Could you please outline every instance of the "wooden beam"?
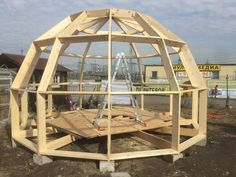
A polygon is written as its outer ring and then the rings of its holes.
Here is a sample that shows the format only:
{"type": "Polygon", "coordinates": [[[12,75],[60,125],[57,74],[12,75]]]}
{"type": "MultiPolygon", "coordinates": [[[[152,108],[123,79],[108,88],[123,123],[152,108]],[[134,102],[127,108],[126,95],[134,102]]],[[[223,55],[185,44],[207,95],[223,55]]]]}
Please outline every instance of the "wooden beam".
{"type": "Polygon", "coordinates": [[[123,9],[119,9],[113,8],[111,10],[113,18],[123,19],[127,19],[131,20],[135,19],[133,17],[135,13],[135,11],[127,10],[123,9]]]}
{"type": "Polygon", "coordinates": [[[180,136],[180,118],[181,102],[181,95],[179,94],[173,94],[173,105],[176,105],[173,107],[172,120],[172,149],[173,149],[179,152],[180,136]]]}
{"type": "Polygon", "coordinates": [[[21,129],[25,129],[27,125],[28,115],[28,92],[24,91],[26,92],[22,92],[21,97],[21,126],[20,124],[21,129]]]}
{"type": "Polygon", "coordinates": [[[107,16],[106,18],[102,18],[94,19],[89,22],[83,23],[79,25],[78,26],[77,30],[80,31],[84,31],[84,30],[89,28],[90,27],[105,21],[107,21],[107,16]]]}
{"type": "Polygon", "coordinates": [[[194,90],[192,93],[192,123],[194,128],[197,129],[199,128],[198,119],[198,112],[199,110],[198,111],[199,106],[198,108],[199,103],[198,94],[198,90],[194,90]]]}
{"type": "Polygon", "coordinates": [[[130,134],[138,137],[151,143],[157,146],[157,147],[162,149],[169,148],[171,147],[171,143],[168,141],[159,137],[153,135],[145,132],[143,131],[140,131],[136,132],[130,134]]]}
{"type": "Polygon", "coordinates": [[[20,129],[20,119],[19,121],[20,117],[19,106],[19,101],[18,92],[16,91],[11,90],[10,93],[10,103],[11,119],[11,131],[12,139],[13,141],[13,137],[17,137],[19,135],[20,129]]]}
{"type": "MultiPolygon", "coordinates": [[[[48,94],[47,97],[47,115],[51,115],[53,111],[53,99],[52,94],[48,94]]],[[[52,87],[50,85],[48,88],[49,91],[52,91],[52,87]]]]}
{"type": "MultiPolygon", "coordinates": [[[[83,58],[83,55],[82,54],[72,53],[64,53],[66,52],[63,53],[59,56],[62,56],[74,58],[83,58]]],[[[108,56],[97,55],[93,55],[87,54],[85,58],[88,59],[106,59],[107,61],[108,56]]],[[[139,55],[139,58],[156,58],[162,56],[159,54],[147,54],[143,55],[139,55]]],[[[136,59],[138,58],[134,55],[130,56],[126,56],[127,59],[136,59]]],[[[169,55],[174,55],[179,53],[176,52],[171,52],[173,53],[169,53],[169,55]]],[[[49,50],[46,50],[42,52],[46,53],[51,53],[51,51],[49,50]]],[[[112,59],[114,59],[117,57],[113,56],[112,59]]]]}
{"type": "MultiPolygon", "coordinates": [[[[53,27],[52,30],[49,30],[47,37],[39,38],[33,42],[37,45],[40,46],[40,47],[42,51],[46,49],[48,45],[49,46],[52,45],[55,41],[56,36],[58,36],[62,35],[62,36],[66,34],[77,34],[78,32],[77,27],[79,27],[79,23],[83,22],[86,18],[87,17],[85,13],[81,13],[72,21],[62,29],[61,28],[59,32],[56,27],[56,25],[54,29],[53,27]]],[[[81,29],[83,30],[82,26],[81,29]]],[[[86,26],[85,27],[86,29],[86,26]]]]}
{"type": "Polygon", "coordinates": [[[172,116],[173,110],[173,94],[170,94],[169,99],[169,115],[172,116]]]}
{"type": "Polygon", "coordinates": [[[162,36],[155,31],[145,18],[141,14],[136,12],[134,18],[144,30],[145,31],[151,36],[153,36],[164,37],[162,36]]]}
{"type": "Polygon", "coordinates": [[[43,155],[52,156],[67,157],[76,158],[84,159],[101,160],[108,160],[106,154],[97,153],[81,152],[75,151],[77,152],[73,151],[57,150],[47,150],[41,153],[43,155]]]}
{"type": "MultiPolygon", "coordinates": [[[[127,27],[128,27],[139,32],[140,33],[142,33],[144,31],[143,27],[141,27],[138,23],[134,24],[136,23],[132,23],[129,21],[127,21],[123,19],[119,19],[115,18],[114,21],[119,22],[121,25],[122,23],[122,26],[128,29],[127,27]]],[[[135,22],[134,20],[133,22],[135,22]]]]}
{"type": "Polygon", "coordinates": [[[46,150],[46,110],[45,95],[40,95],[42,94],[37,93],[37,131],[38,129],[37,134],[38,134],[37,139],[37,150],[38,154],[42,154],[40,153],[46,150]]]}
{"type": "MultiPolygon", "coordinates": [[[[83,89],[83,85],[81,84],[83,80],[84,67],[85,63],[85,59],[89,49],[91,45],[91,43],[90,41],[87,45],[83,55],[81,68],[80,71],[80,83],[79,87],[80,85],[79,89],[81,93],[83,89]]],[[[80,98],[80,104],[79,102],[80,108],[82,108],[82,106],[83,100],[81,95],[80,98]]]]}
{"type": "Polygon", "coordinates": [[[91,10],[85,11],[87,15],[87,17],[109,17],[109,9],[102,9],[100,10],[91,10]]]}
{"type": "Polygon", "coordinates": [[[108,36],[107,34],[101,35],[95,34],[93,35],[89,35],[77,36],[69,35],[62,37],[59,38],[59,40],[63,43],[77,43],[92,42],[106,41],[108,40],[108,36]]]}
{"type": "MultiPolygon", "coordinates": [[[[180,128],[180,135],[183,136],[190,136],[188,137],[196,136],[198,134],[198,130],[196,129],[184,128],[180,128]]],[[[166,134],[172,134],[172,127],[164,127],[162,128],[161,128],[154,130],[156,132],[166,134]]]]}
{"type": "Polygon", "coordinates": [[[38,89],[38,91],[46,91],[50,83],[50,81],[52,77],[54,70],[56,67],[60,53],[62,49],[63,45],[57,38],[53,46],[52,51],[50,54],[49,58],[42,76],[38,89]]]}
{"type": "Polygon", "coordinates": [[[181,52],[180,50],[179,56],[185,69],[190,80],[192,85],[195,87],[200,88],[207,88],[206,83],[202,77],[197,66],[193,57],[190,50],[189,49],[187,45],[185,45],[181,47],[181,52]]]}
{"type": "Polygon", "coordinates": [[[54,150],[60,148],[69,144],[75,141],[77,139],[73,136],[71,135],[68,135],[64,136],[58,139],[52,141],[48,143],[47,144],[47,149],[54,150]]]}
{"type": "Polygon", "coordinates": [[[111,155],[111,136],[111,106],[112,102],[111,97],[111,82],[112,64],[112,12],[110,8],[109,15],[109,24],[108,47],[108,76],[107,93],[108,91],[107,98],[107,107],[108,105],[107,112],[108,119],[107,130],[107,155],[108,161],[110,161],[111,155]]]}
{"type": "MultiPolygon", "coordinates": [[[[78,33],[78,30],[77,30],[79,27],[82,32],[83,28],[83,27],[79,25],[87,18],[86,12],[82,12],[74,21],[69,24],[71,25],[69,25],[62,31],[58,34],[57,33],[57,37],[59,36],[63,36],[67,35],[74,34],[78,33]]],[[[84,30],[86,27],[85,25],[84,30]]]]}
{"type": "MultiPolygon", "coordinates": [[[[141,59],[137,49],[135,45],[136,44],[131,43],[131,45],[136,57],[137,57],[138,66],[140,79],[141,85],[141,91],[143,91],[144,82],[143,77],[143,75],[141,63],[141,59]]],[[[142,93],[141,98],[141,110],[144,110],[144,96],[142,93]]]]}
{"type": "Polygon", "coordinates": [[[42,48],[40,49],[43,50],[47,47],[53,45],[53,43],[54,43],[56,38],[54,37],[50,37],[52,38],[48,38],[37,40],[36,39],[33,43],[37,46],[42,48]]]}
{"type": "Polygon", "coordinates": [[[98,91],[100,92],[92,91],[39,91],[37,92],[41,94],[45,94],[60,95],[104,95],[108,93],[109,92],[102,92],[98,91]]]}
{"type": "Polygon", "coordinates": [[[175,34],[173,33],[160,23],[156,20],[153,17],[142,14],[142,17],[147,21],[149,25],[153,26],[153,27],[159,34],[160,36],[162,33],[163,37],[174,40],[184,43],[184,41],[179,37],[175,34]]]}
{"type": "Polygon", "coordinates": [[[206,135],[207,133],[207,103],[208,95],[208,91],[207,89],[205,90],[199,91],[199,134],[206,135]]]}
{"type": "Polygon", "coordinates": [[[150,37],[138,35],[134,35],[120,34],[113,34],[112,36],[112,40],[115,41],[120,42],[124,42],[139,43],[158,43],[162,40],[161,39],[160,37],[154,37],[150,36],[150,37]]]}
{"type": "Polygon", "coordinates": [[[33,44],[31,44],[31,46],[26,55],[16,76],[11,87],[14,88],[25,88],[28,83],[36,65],[38,61],[38,59],[41,53],[38,47],[33,44]]]}
{"type": "Polygon", "coordinates": [[[201,134],[199,135],[197,135],[183,142],[179,145],[179,151],[181,152],[185,150],[195,144],[196,144],[201,141],[207,138],[206,137],[206,136],[201,134]]]}
{"type": "Polygon", "coordinates": [[[143,151],[131,152],[119,153],[115,153],[111,154],[111,160],[120,160],[136,158],[150,157],[155,156],[169,155],[178,154],[178,152],[172,149],[161,149],[157,150],[151,150],[143,151]]]}
{"type": "Polygon", "coordinates": [[[45,33],[41,35],[41,36],[36,39],[36,41],[50,38],[55,38],[59,32],[60,33],[63,30],[73,21],[69,15],[68,17],[67,17],[56,25],[54,26],[45,33]]]}
{"type": "Polygon", "coordinates": [[[14,137],[14,138],[16,141],[24,146],[34,152],[37,152],[36,145],[36,144],[29,140],[25,138],[19,137],[14,137]]]}
{"type": "Polygon", "coordinates": [[[162,59],[162,60],[166,74],[166,75],[171,87],[171,90],[178,91],[180,91],[176,77],[174,72],[173,69],[170,58],[169,57],[167,49],[165,45],[165,41],[164,40],[159,43],[159,46],[160,52],[162,59]]]}
{"type": "MultiPolygon", "coordinates": [[[[26,138],[30,137],[34,137],[38,136],[38,130],[36,129],[30,129],[26,130],[21,130],[20,132],[20,136],[26,138]]],[[[49,134],[54,134],[58,133],[57,129],[50,127],[46,127],[46,132],[47,136],[49,134]]]]}

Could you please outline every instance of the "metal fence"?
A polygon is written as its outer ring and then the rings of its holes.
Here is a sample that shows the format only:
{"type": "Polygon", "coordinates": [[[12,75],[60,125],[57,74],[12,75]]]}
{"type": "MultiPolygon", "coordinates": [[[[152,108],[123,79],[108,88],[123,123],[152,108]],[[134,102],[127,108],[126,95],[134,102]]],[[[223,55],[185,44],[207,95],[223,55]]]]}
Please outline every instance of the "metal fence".
{"type": "Polygon", "coordinates": [[[0,69],[0,122],[2,122],[8,120],[10,112],[9,106],[10,98],[10,93],[9,93],[13,78],[15,74],[14,73],[14,72],[8,69],[3,66],[1,66],[0,69]]]}

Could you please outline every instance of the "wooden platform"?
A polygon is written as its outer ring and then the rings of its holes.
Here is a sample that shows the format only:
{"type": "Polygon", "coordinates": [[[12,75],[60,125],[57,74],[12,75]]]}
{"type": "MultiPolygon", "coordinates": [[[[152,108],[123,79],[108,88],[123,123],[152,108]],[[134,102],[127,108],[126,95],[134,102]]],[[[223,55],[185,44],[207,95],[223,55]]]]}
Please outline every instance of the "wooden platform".
{"type": "MultiPolygon", "coordinates": [[[[107,119],[105,118],[101,120],[99,126],[101,127],[98,131],[92,123],[95,119],[98,109],[87,109],[83,110],[61,113],[54,116],[56,118],[47,121],[47,125],[51,126],[58,129],[63,132],[77,136],[88,138],[92,138],[100,136],[107,136],[107,119]]],[[[111,128],[111,134],[118,134],[134,132],[141,130],[148,130],[155,129],[172,125],[171,116],[170,118],[169,113],[160,113],[152,111],[141,111],[142,119],[146,124],[146,127],[134,121],[134,112],[132,108],[122,107],[115,106],[117,107],[113,107],[111,113],[112,113],[111,128]]],[[[190,124],[188,120],[180,120],[183,125],[190,124]]],[[[106,117],[106,113],[104,117],[106,117]]]]}

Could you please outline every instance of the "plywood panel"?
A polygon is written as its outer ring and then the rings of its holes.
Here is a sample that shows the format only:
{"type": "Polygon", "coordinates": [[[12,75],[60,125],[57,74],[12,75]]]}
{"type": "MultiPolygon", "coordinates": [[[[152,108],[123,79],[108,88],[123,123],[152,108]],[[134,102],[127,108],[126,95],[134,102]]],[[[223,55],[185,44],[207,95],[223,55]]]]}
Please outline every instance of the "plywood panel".
{"type": "MultiPolygon", "coordinates": [[[[99,136],[107,136],[107,112],[104,113],[104,119],[101,120],[100,125],[100,129],[98,130],[94,127],[93,122],[95,120],[97,109],[89,109],[87,110],[82,110],[70,112],[62,113],[55,115],[55,119],[49,120],[48,119],[47,124],[69,134],[80,136],[88,138],[93,138],[99,136]]],[[[139,131],[140,130],[149,130],[172,125],[171,118],[168,113],[163,113],[151,111],[147,111],[145,110],[141,111],[142,119],[147,125],[146,127],[136,122],[134,118],[135,117],[132,106],[131,108],[114,106],[111,112],[112,119],[111,122],[111,134],[119,134],[139,131]]],[[[187,124],[186,123],[183,119],[183,124],[187,124]]]]}

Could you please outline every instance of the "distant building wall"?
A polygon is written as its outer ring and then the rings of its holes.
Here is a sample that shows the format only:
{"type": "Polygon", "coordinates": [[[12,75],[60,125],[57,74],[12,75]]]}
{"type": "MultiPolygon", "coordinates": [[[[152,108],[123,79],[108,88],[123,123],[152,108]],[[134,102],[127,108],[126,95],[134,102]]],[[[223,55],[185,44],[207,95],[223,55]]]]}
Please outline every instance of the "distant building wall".
{"type": "MultiPolygon", "coordinates": [[[[236,99],[236,64],[198,64],[198,67],[202,76],[205,80],[208,86],[209,90],[213,89],[217,84],[219,89],[219,94],[222,94],[223,97],[225,97],[226,91],[226,77],[228,74],[228,86],[230,97],[235,97],[236,99]]],[[[168,84],[168,82],[165,71],[163,65],[146,65],[145,68],[145,82],[148,83],[168,84]]],[[[182,64],[173,64],[173,68],[176,76],[176,78],[179,84],[183,84],[189,81],[187,74],[182,64]]],[[[217,97],[221,97],[220,95],[217,97]]]]}

